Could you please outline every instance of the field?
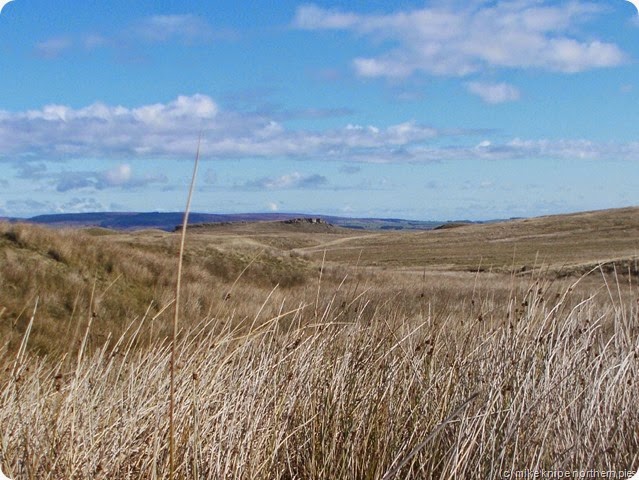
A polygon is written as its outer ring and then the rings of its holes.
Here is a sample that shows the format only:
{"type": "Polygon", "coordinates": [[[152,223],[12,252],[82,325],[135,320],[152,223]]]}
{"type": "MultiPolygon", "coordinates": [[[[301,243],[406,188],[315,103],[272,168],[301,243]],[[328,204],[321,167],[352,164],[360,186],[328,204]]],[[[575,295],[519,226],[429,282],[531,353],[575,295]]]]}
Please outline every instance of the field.
{"type": "MultiPolygon", "coordinates": [[[[420,479],[424,478],[497,479],[518,471],[628,471],[639,468],[639,287],[639,207],[432,230],[403,232],[350,230],[325,224],[266,222],[192,226],[187,231],[175,364],[175,475],[179,479],[420,479]]],[[[171,340],[180,234],[154,230],[120,232],[97,228],[54,230],[32,225],[0,222],[0,466],[11,479],[157,479],[170,477],[169,383],[171,340]]]]}

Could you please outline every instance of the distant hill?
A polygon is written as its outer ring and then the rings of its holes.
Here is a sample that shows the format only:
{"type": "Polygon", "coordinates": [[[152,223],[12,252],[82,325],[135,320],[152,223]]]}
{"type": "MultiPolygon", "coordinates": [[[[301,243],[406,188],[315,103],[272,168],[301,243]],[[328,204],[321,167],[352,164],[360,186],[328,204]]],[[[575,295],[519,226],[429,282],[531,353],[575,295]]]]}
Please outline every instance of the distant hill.
{"type": "MultiPolygon", "coordinates": [[[[9,221],[21,221],[57,227],[98,227],[121,230],[135,230],[153,228],[168,231],[172,231],[183,222],[183,212],[92,212],[88,213],[53,214],[36,216],[24,219],[10,218],[9,221]]],[[[270,221],[284,221],[302,218],[318,218],[327,223],[346,228],[369,230],[430,230],[443,224],[445,222],[396,219],[366,218],[348,218],[335,216],[317,215],[311,215],[296,213],[254,213],[232,214],[213,214],[192,212],[189,217],[190,225],[201,224],[270,221]]]]}
{"type": "Polygon", "coordinates": [[[363,232],[359,234],[346,234],[344,239],[328,239],[296,250],[320,261],[328,248],[332,261],[344,264],[395,268],[399,267],[410,268],[420,267],[428,269],[527,273],[532,271],[551,270],[555,276],[568,276],[585,274],[594,268],[598,273],[617,268],[620,275],[629,273],[639,278],[639,207],[623,208],[482,223],[449,222],[448,228],[433,229],[427,232],[363,232]]]}

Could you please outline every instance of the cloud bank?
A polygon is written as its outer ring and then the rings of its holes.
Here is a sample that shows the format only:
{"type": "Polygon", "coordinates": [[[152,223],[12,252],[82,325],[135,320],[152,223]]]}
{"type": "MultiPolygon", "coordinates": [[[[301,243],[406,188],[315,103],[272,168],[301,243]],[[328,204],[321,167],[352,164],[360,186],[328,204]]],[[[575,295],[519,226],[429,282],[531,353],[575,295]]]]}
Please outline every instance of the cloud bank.
{"type": "MultiPolygon", "coordinates": [[[[293,129],[265,115],[221,110],[215,101],[207,95],[197,94],[190,96],[181,96],[170,102],[138,106],[133,108],[97,103],[78,109],[63,105],[48,105],[40,109],[17,112],[0,111],[0,161],[23,164],[23,171],[30,176],[38,174],[39,162],[89,158],[119,161],[125,166],[138,159],[192,159],[196,147],[198,134],[202,133],[202,157],[222,159],[261,158],[265,160],[283,158],[307,160],[374,163],[425,162],[461,159],[519,159],[523,158],[590,159],[639,159],[639,143],[618,144],[593,142],[581,139],[550,140],[538,139],[513,139],[496,144],[476,138],[484,133],[480,130],[447,131],[409,121],[387,126],[347,124],[341,128],[314,130],[293,129]]],[[[486,101],[496,103],[515,99],[519,93],[507,85],[471,84],[467,88],[474,90],[486,101]]],[[[117,171],[105,173],[103,177],[82,178],[73,180],[78,184],[113,185],[127,180],[126,166],[117,171]]],[[[72,183],[64,185],[67,189],[73,187],[72,183]]]]}
{"type": "Polygon", "coordinates": [[[358,75],[367,77],[404,78],[417,73],[444,76],[464,76],[491,68],[522,69],[534,68],[553,72],[574,73],[596,68],[618,66],[626,60],[626,56],[616,44],[591,38],[591,32],[582,33],[580,28],[602,9],[595,3],[573,1],[556,5],[537,0],[518,0],[495,2],[469,2],[456,10],[451,7],[434,7],[384,14],[361,14],[334,9],[327,9],[311,4],[299,7],[291,24],[296,28],[306,30],[341,30],[370,39],[376,45],[382,45],[380,55],[353,58],[353,65],[358,75]]]}
{"type": "Polygon", "coordinates": [[[229,158],[258,157],[281,157],[302,158],[318,156],[341,159],[348,157],[353,153],[398,148],[437,137],[440,133],[434,129],[410,121],[382,128],[349,124],[340,129],[317,132],[285,129],[284,125],[263,115],[220,111],[215,101],[206,95],[197,94],[192,96],[180,96],[173,101],[130,108],[97,103],[78,109],[62,105],[47,105],[41,109],[22,112],[0,111],[0,159],[39,158],[50,160],[60,160],[85,156],[114,158],[153,157],[192,158],[199,132],[202,132],[202,156],[229,158]]]}

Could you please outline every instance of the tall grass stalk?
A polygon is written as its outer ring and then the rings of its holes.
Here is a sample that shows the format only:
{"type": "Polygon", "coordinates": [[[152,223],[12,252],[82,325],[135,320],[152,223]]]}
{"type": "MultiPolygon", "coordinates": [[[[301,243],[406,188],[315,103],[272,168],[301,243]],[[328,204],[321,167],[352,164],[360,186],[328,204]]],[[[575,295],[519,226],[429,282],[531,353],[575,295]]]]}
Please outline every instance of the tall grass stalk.
{"type": "Polygon", "coordinates": [[[169,427],[169,462],[170,468],[169,479],[173,480],[175,473],[175,428],[174,424],[175,404],[175,381],[176,359],[176,349],[178,329],[182,271],[183,261],[188,220],[195,184],[199,162],[201,139],[201,135],[199,136],[192,177],[183,219],[179,252],[175,299],[175,308],[172,334],[171,349],[170,372],[169,427]]]}
{"type": "Polygon", "coordinates": [[[463,411],[475,398],[479,396],[479,392],[472,395],[458,407],[444,420],[438,425],[434,429],[426,438],[426,439],[419,444],[401,461],[393,468],[384,474],[382,480],[392,480],[402,468],[411,460],[448,424],[463,412],[463,411]]]}
{"type": "Polygon", "coordinates": [[[29,323],[25,332],[17,354],[13,370],[11,376],[14,377],[17,375],[19,370],[23,363],[25,354],[26,353],[28,341],[32,330],[38,305],[39,297],[36,297],[34,307],[29,323]]]}

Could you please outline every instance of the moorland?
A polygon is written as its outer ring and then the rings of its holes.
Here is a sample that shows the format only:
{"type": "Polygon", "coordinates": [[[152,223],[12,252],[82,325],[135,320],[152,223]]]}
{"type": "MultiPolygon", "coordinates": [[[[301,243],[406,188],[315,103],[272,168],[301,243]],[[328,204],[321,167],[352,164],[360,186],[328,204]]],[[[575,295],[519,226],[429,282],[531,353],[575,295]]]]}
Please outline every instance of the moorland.
{"type": "Polygon", "coordinates": [[[175,478],[335,479],[504,478],[507,472],[553,470],[631,470],[639,465],[639,364],[639,207],[478,224],[451,224],[435,230],[387,231],[345,228],[323,222],[229,222],[188,226],[174,366],[170,362],[180,231],[53,228],[24,223],[0,222],[0,466],[11,478],[146,479],[169,478],[169,370],[175,371],[175,478]]]}

